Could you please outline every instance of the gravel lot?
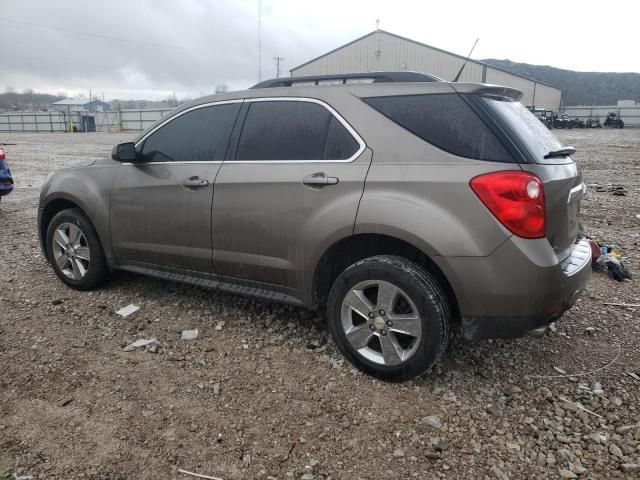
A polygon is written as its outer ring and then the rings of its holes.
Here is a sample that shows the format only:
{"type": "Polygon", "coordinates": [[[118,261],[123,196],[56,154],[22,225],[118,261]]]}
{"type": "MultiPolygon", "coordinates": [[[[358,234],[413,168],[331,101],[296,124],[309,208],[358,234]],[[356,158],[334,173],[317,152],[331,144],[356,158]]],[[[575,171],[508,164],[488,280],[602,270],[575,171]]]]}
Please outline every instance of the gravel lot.
{"type": "MultiPolygon", "coordinates": [[[[640,304],[637,282],[618,283],[601,274],[594,274],[587,292],[547,337],[470,344],[456,337],[442,364],[426,377],[401,384],[386,384],[357,373],[343,360],[328,335],[323,315],[128,274],[118,274],[105,288],[88,294],[70,290],[58,281],[40,253],[36,233],[37,196],[48,172],[109,152],[112,144],[132,137],[124,134],[0,134],[0,142],[17,144],[5,147],[18,188],[0,204],[0,479],[29,474],[35,479],[130,479],[194,478],[178,473],[179,468],[226,479],[513,478],[640,478],[640,383],[626,372],[640,372],[640,309],[604,305],[608,302],[640,304]],[[122,348],[138,338],[157,337],[160,347],[127,352],[122,348]],[[141,306],[138,312],[124,319],[114,312],[131,303],[141,306]],[[198,328],[197,340],[180,340],[181,330],[198,328]]],[[[583,203],[583,221],[590,236],[620,251],[629,270],[640,276],[640,130],[602,130],[557,131],[564,143],[575,145],[589,191],[583,203]],[[595,187],[621,183],[629,193],[619,197],[595,187]]]]}

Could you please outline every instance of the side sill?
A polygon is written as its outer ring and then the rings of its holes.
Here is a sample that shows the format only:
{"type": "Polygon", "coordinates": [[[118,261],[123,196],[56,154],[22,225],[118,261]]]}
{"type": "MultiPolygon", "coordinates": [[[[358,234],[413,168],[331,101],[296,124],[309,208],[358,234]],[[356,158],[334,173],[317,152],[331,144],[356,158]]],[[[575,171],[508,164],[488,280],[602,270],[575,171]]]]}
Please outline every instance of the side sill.
{"type": "Polygon", "coordinates": [[[191,285],[217,291],[283,303],[298,307],[306,308],[306,306],[300,298],[292,293],[281,292],[273,289],[271,285],[239,279],[210,275],[173,269],[170,271],[159,270],[148,266],[129,265],[119,266],[120,270],[162,279],[191,285]]]}

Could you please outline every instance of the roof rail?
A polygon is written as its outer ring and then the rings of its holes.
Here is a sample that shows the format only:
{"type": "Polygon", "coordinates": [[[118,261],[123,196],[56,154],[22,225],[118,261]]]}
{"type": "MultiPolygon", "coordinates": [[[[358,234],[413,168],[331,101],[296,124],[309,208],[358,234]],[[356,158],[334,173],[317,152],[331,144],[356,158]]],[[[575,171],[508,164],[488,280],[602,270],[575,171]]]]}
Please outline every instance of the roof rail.
{"type": "Polygon", "coordinates": [[[444,80],[436,76],[420,72],[406,71],[398,71],[396,72],[369,72],[342,74],[321,75],[279,78],[271,79],[260,82],[250,87],[251,89],[284,87],[313,85],[332,84],[367,83],[400,82],[440,82],[444,80]]]}

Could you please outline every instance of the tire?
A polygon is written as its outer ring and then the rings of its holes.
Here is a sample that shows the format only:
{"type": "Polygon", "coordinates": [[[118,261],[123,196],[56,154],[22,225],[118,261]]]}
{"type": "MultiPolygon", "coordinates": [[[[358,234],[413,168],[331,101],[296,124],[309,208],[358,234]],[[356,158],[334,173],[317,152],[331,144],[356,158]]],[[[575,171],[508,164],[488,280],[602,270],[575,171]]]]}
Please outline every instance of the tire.
{"type": "Polygon", "coordinates": [[[46,243],[46,250],[48,259],[59,279],[71,288],[78,290],[92,290],[103,284],[109,277],[109,271],[101,244],[92,224],[80,209],[75,208],[61,211],[53,217],[47,228],[46,243]],[[71,245],[71,247],[64,248],[62,244],[71,245]]]}
{"type": "Polygon", "coordinates": [[[348,267],[335,281],[330,291],[327,308],[329,328],[339,349],[352,364],[367,374],[383,380],[400,381],[411,379],[425,372],[441,359],[448,344],[451,319],[450,308],[445,294],[435,278],[420,266],[401,257],[384,255],[367,258],[348,267]],[[354,305],[362,314],[357,313],[350,305],[354,305]]]}

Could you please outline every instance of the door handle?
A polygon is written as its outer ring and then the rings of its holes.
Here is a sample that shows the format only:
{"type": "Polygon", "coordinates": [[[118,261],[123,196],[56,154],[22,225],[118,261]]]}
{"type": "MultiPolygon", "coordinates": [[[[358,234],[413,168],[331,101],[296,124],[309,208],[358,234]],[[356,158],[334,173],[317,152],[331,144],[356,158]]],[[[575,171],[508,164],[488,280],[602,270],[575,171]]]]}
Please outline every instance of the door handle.
{"type": "Polygon", "coordinates": [[[196,177],[191,177],[183,180],[182,185],[186,188],[192,189],[199,188],[207,187],[210,183],[206,180],[198,178],[200,177],[194,176],[196,177]]]}
{"type": "Polygon", "coordinates": [[[323,172],[319,172],[307,176],[303,178],[302,183],[307,186],[320,187],[328,185],[335,185],[339,183],[339,179],[336,177],[332,177],[328,176],[323,172]]]}

